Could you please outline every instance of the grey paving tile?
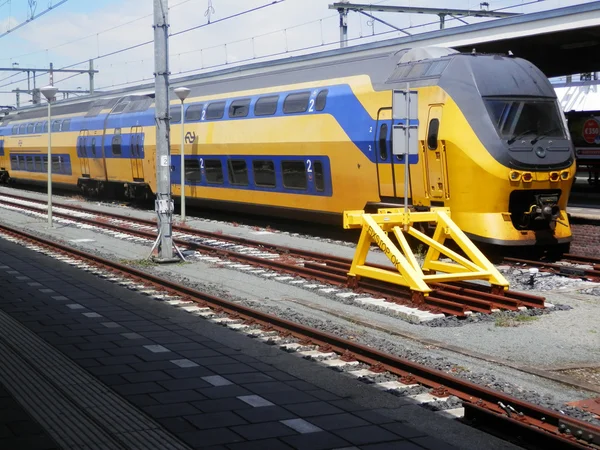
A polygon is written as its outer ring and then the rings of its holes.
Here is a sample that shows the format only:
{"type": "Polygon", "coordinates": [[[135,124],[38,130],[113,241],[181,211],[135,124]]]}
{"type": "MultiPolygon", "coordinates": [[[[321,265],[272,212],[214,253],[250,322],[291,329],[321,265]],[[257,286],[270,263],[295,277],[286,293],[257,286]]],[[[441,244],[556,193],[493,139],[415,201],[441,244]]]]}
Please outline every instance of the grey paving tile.
{"type": "Polygon", "coordinates": [[[266,393],[262,394],[263,397],[271,401],[276,404],[281,405],[285,405],[297,403],[301,403],[314,402],[318,400],[318,399],[310,395],[305,392],[299,391],[281,391],[283,392],[266,393]]]}
{"type": "Polygon", "coordinates": [[[302,434],[279,438],[290,445],[297,450],[324,450],[347,447],[349,443],[341,438],[328,432],[320,432],[316,433],[302,434]]]}
{"type": "Polygon", "coordinates": [[[229,444],[239,442],[243,442],[244,438],[230,430],[226,428],[217,428],[213,429],[208,429],[185,433],[181,433],[178,437],[193,447],[197,447],[204,448],[208,446],[222,444],[229,444]]]}
{"type": "Polygon", "coordinates": [[[399,437],[395,434],[376,425],[370,425],[368,426],[358,427],[336,430],[333,433],[355,445],[373,444],[375,443],[399,440],[399,437]]]}
{"type": "Polygon", "coordinates": [[[91,312],[87,313],[82,313],[82,315],[88,318],[99,318],[103,317],[103,316],[95,312],[91,312]]]}
{"type": "Polygon", "coordinates": [[[393,441],[391,442],[380,443],[376,444],[364,445],[360,447],[363,450],[422,450],[423,448],[409,441],[393,441]]]}
{"type": "Polygon", "coordinates": [[[297,418],[294,414],[287,410],[278,406],[267,406],[263,407],[259,407],[235,411],[236,413],[251,423],[269,422],[288,419],[297,418]]]}
{"type": "Polygon", "coordinates": [[[247,390],[242,387],[235,385],[230,385],[226,386],[222,386],[212,387],[199,389],[197,390],[208,398],[219,398],[234,397],[251,394],[251,392],[247,390]]]}
{"type": "Polygon", "coordinates": [[[189,403],[172,403],[164,405],[154,405],[143,408],[146,413],[155,418],[159,418],[180,417],[191,415],[196,415],[200,413],[200,411],[189,403]]]}
{"type": "Polygon", "coordinates": [[[159,423],[172,433],[176,434],[195,431],[198,430],[192,424],[182,417],[166,417],[168,418],[158,419],[159,423]]]}
{"type": "Polygon", "coordinates": [[[205,399],[205,397],[196,391],[192,390],[183,390],[181,391],[156,393],[152,394],[152,397],[161,404],[180,403],[192,402],[205,399]]]}
{"type": "Polygon", "coordinates": [[[214,375],[214,372],[206,368],[198,366],[199,367],[185,368],[173,368],[173,363],[169,362],[171,368],[164,371],[173,378],[180,379],[194,377],[200,377],[214,375]]]}
{"type": "Polygon", "coordinates": [[[119,324],[115,322],[105,322],[101,323],[101,325],[107,328],[122,328],[122,325],[119,324]]]}
{"type": "Polygon", "coordinates": [[[232,412],[228,411],[222,411],[220,412],[205,413],[194,415],[186,415],[185,418],[191,423],[199,429],[205,429],[225,427],[229,427],[238,425],[248,424],[244,419],[232,412]]]}
{"type": "Polygon", "coordinates": [[[211,376],[206,376],[201,378],[208,383],[213,386],[225,386],[233,384],[233,383],[226,378],[223,377],[219,375],[215,375],[211,376]]]}
{"type": "Polygon", "coordinates": [[[274,404],[268,400],[260,396],[256,395],[245,395],[247,396],[242,396],[236,397],[240,400],[244,402],[253,407],[259,407],[274,406],[274,404]]]}
{"type": "Polygon", "coordinates": [[[171,360],[170,362],[179,367],[184,368],[189,368],[196,367],[199,365],[198,364],[188,359],[179,359],[175,360],[171,360]]]}
{"type": "Polygon", "coordinates": [[[84,306],[80,304],[75,303],[73,304],[68,304],[66,305],[68,309],[74,310],[85,309],[85,306],[84,306]]]}
{"type": "Polygon", "coordinates": [[[289,410],[302,417],[319,416],[329,414],[336,414],[343,413],[344,411],[326,402],[318,401],[317,402],[301,403],[291,404],[284,406],[289,410]]]}
{"type": "Polygon", "coordinates": [[[201,378],[188,378],[186,379],[173,379],[165,381],[160,381],[159,384],[169,391],[174,391],[190,389],[199,389],[204,388],[212,386],[201,378]]]}
{"type": "Polygon", "coordinates": [[[354,412],[355,415],[360,417],[374,424],[384,424],[388,423],[395,422],[395,420],[371,410],[364,410],[362,411],[358,411],[354,412]]]}
{"type": "Polygon", "coordinates": [[[140,383],[129,383],[124,385],[114,386],[113,389],[122,395],[127,395],[148,394],[160,392],[165,391],[161,386],[154,382],[142,382],[140,383]]]}
{"type": "Polygon", "coordinates": [[[258,372],[252,372],[248,373],[244,373],[234,374],[228,375],[228,379],[237,384],[253,383],[257,383],[274,381],[274,379],[268,375],[258,372]]]}
{"type": "Polygon", "coordinates": [[[325,430],[333,430],[356,427],[366,426],[370,425],[370,423],[360,418],[349,413],[343,413],[339,414],[334,414],[311,417],[311,422],[325,430]]]}
{"type": "Polygon", "coordinates": [[[144,337],[137,333],[132,332],[130,333],[121,333],[121,337],[122,336],[127,339],[144,339],[144,337]]]}
{"type": "Polygon", "coordinates": [[[281,420],[280,423],[296,431],[301,434],[305,434],[319,432],[323,431],[322,429],[304,419],[298,418],[294,419],[281,420]]]}
{"type": "Polygon", "coordinates": [[[149,372],[139,372],[125,373],[121,375],[128,381],[135,383],[139,382],[162,381],[169,380],[173,379],[163,371],[151,371],[149,372]]]}
{"type": "Polygon", "coordinates": [[[252,408],[252,406],[236,398],[224,398],[220,399],[210,399],[193,402],[192,403],[193,406],[203,412],[231,411],[236,411],[238,410],[252,408]]]}
{"type": "Polygon", "coordinates": [[[232,444],[228,445],[228,450],[283,450],[294,449],[290,446],[277,439],[273,439],[257,440],[236,444],[232,444]]]}
{"type": "MultiPolygon", "coordinates": [[[[251,440],[266,439],[297,434],[295,430],[279,422],[266,422],[268,423],[253,424],[230,427],[231,429],[245,438],[251,440]]],[[[266,449],[270,447],[265,447],[266,449]]]]}

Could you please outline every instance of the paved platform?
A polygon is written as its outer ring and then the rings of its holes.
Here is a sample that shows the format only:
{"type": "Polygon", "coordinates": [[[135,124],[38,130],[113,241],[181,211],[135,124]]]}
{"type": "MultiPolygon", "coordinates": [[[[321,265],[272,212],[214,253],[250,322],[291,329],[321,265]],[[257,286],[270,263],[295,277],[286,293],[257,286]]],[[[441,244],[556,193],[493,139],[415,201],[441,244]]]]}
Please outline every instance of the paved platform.
{"type": "Polygon", "coordinates": [[[97,277],[0,238],[0,383],[10,395],[0,394],[0,448],[39,449],[53,448],[76,449],[269,449],[453,449],[507,449],[516,447],[425,409],[405,399],[377,390],[348,376],[290,354],[97,277]],[[28,437],[14,444],[19,439],[17,418],[22,416],[28,437]],[[14,415],[1,413],[12,408],[16,411],[14,415]]]}

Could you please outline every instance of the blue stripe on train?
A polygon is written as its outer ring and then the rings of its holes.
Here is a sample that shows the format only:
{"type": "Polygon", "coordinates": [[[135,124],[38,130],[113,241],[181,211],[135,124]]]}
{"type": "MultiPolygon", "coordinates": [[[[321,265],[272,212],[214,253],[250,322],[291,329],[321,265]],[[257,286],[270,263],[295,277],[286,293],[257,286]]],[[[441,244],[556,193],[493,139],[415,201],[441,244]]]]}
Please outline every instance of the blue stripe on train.
{"type": "MultiPolygon", "coordinates": [[[[326,105],[323,111],[316,111],[313,107],[302,113],[284,114],[283,109],[284,99],[290,94],[308,91],[303,89],[268,93],[251,97],[248,116],[241,118],[229,118],[227,113],[232,101],[241,98],[221,99],[212,101],[226,101],[224,118],[208,121],[194,121],[189,123],[224,121],[233,121],[253,119],[268,119],[274,117],[289,117],[301,115],[324,114],[329,114],[333,116],[351,140],[371,162],[375,163],[378,159],[376,137],[378,123],[369,114],[360,102],[348,84],[325,86],[311,90],[309,105],[313,105],[319,91],[329,89],[326,105]],[[254,107],[258,98],[271,95],[279,95],[276,114],[268,116],[254,116],[254,107]]],[[[134,127],[146,127],[155,125],[154,108],[147,111],[129,114],[109,115],[100,115],[93,118],[77,117],[72,118],[70,131],[96,130],[111,129],[120,128],[124,131],[130,131],[134,127]]],[[[139,157],[134,154],[125,152],[121,155],[114,155],[111,149],[112,135],[108,135],[104,141],[105,153],[106,157],[126,158],[139,157]]],[[[391,154],[391,136],[392,122],[387,120],[388,126],[388,135],[386,139],[387,146],[391,154]]],[[[100,151],[96,157],[91,150],[91,144],[87,140],[86,145],[86,158],[100,157],[100,151]]],[[[418,161],[418,155],[411,155],[408,162],[415,165],[418,161]]],[[[187,104],[186,108],[196,104],[203,104],[204,112],[209,102],[196,102],[187,104]]],[[[378,161],[382,163],[391,163],[391,158],[378,161]]],[[[123,137],[135,135],[130,133],[123,133],[123,137]]],[[[402,121],[394,121],[394,124],[402,124],[402,121]]],[[[411,123],[418,125],[418,120],[411,123]]],[[[289,126],[294,126],[292,122],[289,126]]]]}
{"type": "MultiPolygon", "coordinates": [[[[234,189],[269,192],[287,193],[332,197],[331,167],[329,158],[325,156],[285,156],[255,155],[251,156],[241,155],[232,155],[228,156],[218,155],[186,156],[186,162],[192,160],[198,162],[193,166],[199,168],[199,174],[193,169],[194,175],[200,175],[199,179],[190,180],[186,175],[186,185],[234,189]],[[282,170],[282,162],[295,162],[303,165],[306,189],[284,187],[284,176],[282,170]],[[275,183],[274,187],[257,186],[253,164],[259,161],[265,161],[272,162],[274,167],[275,183]],[[243,160],[246,164],[246,171],[249,185],[237,185],[230,182],[228,171],[228,161],[238,161],[243,160]],[[207,167],[213,161],[219,161],[221,165],[220,176],[223,184],[209,183],[207,179],[207,167]],[[322,185],[320,180],[319,173],[322,173],[322,185]],[[322,190],[318,189],[322,186],[322,190]]],[[[171,160],[171,185],[181,185],[181,155],[172,155],[171,160]]],[[[302,185],[302,175],[295,174],[294,181],[299,181],[302,185]]],[[[213,165],[213,170],[209,169],[213,178],[215,177],[215,169],[213,165]]]]}

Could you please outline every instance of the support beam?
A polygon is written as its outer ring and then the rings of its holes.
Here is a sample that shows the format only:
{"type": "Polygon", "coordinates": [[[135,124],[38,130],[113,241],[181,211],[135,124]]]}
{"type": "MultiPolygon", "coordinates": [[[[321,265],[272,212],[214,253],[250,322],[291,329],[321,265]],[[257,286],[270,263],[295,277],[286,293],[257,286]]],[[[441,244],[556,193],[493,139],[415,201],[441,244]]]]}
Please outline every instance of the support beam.
{"type": "Polygon", "coordinates": [[[348,35],[347,15],[349,11],[359,12],[387,25],[399,31],[410,34],[401,29],[373,16],[373,12],[388,12],[415,14],[426,14],[437,15],[440,19],[440,29],[444,29],[447,15],[463,21],[459,17],[481,17],[504,18],[519,15],[518,13],[511,13],[492,11],[485,9],[476,10],[443,8],[425,8],[405,6],[394,6],[352,3],[348,2],[337,2],[329,5],[329,9],[333,9],[338,11],[340,16],[340,48],[347,47],[348,35]]]}

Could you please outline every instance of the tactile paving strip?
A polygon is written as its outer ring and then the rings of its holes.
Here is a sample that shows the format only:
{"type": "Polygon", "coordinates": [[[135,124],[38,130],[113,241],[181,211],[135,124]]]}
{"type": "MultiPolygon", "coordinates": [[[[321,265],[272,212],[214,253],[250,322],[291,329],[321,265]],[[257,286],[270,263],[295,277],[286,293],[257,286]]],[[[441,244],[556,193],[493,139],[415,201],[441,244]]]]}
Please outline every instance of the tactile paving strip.
{"type": "Polygon", "coordinates": [[[0,310],[0,379],[7,389],[56,441],[64,449],[144,449],[179,450],[190,449],[159,425],[100,382],[71,360],[0,310]]]}

